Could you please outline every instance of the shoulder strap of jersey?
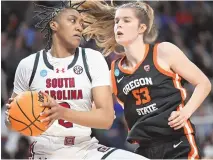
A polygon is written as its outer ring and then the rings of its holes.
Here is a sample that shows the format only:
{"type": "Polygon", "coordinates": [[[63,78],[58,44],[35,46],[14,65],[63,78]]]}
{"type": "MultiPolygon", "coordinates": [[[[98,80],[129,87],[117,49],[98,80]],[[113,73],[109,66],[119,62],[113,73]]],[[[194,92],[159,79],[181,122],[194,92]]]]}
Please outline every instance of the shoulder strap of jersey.
{"type": "Polygon", "coordinates": [[[146,58],[147,59],[151,61],[153,61],[153,56],[154,48],[155,44],[149,44],[149,49],[148,54],[146,58]]]}
{"type": "Polygon", "coordinates": [[[87,61],[86,56],[85,48],[82,48],[82,54],[83,62],[86,74],[87,74],[88,78],[92,84],[92,79],[90,74],[88,65],[87,61]]]}
{"type": "Polygon", "coordinates": [[[39,50],[36,54],[36,55],[35,59],[32,73],[30,79],[29,83],[29,87],[30,87],[34,78],[37,68],[40,54],[40,52],[39,50]]]}
{"type": "Polygon", "coordinates": [[[119,71],[118,64],[121,59],[120,57],[119,59],[115,60],[111,63],[111,72],[110,70],[111,74],[111,81],[113,92],[116,98],[118,103],[123,107],[124,107],[124,103],[118,98],[118,88],[116,80],[116,76],[119,76],[119,71]]]}
{"type": "Polygon", "coordinates": [[[111,64],[111,82],[113,90],[114,95],[117,96],[117,88],[115,74],[116,71],[115,70],[117,64],[115,63],[119,60],[114,60],[111,64]]]}

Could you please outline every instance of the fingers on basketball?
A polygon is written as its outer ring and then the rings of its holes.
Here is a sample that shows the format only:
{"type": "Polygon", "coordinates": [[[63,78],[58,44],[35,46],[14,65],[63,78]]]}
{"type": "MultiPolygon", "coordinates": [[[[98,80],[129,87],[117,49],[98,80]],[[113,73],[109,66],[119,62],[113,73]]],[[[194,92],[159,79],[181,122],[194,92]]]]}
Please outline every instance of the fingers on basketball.
{"type": "Polygon", "coordinates": [[[11,109],[9,109],[9,119],[11,123],[11,129],[21,133],[22,134],[28,136],[37,136],[41,134],[48,128],[45,127],[49,124],[47,123],[41,123],[40,120],[46,117],[40,117],[40,113],[45,111],[49,109],[48,107],[42,107],[41,104],[48,101],[48,96],[44,96],[44,95],[38,92],[34,91],[28,91],[19,95],[10,103],[11,109]]]}

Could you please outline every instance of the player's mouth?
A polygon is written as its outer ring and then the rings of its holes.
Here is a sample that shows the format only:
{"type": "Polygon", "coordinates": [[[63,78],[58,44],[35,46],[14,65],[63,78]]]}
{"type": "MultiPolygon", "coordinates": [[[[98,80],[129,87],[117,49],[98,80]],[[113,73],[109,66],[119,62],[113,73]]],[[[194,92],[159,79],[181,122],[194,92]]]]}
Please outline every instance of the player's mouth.
{"type": "Polygon", "coordinates": [[[81,34],[74,34],[76,35],[72,35],[75,37],[81,38],[81,34]]]}
{"type": "Polygon", "coordinates": [[[116,35],[119,36],[125,35],[120,31],[117,31],[116,35]]]}

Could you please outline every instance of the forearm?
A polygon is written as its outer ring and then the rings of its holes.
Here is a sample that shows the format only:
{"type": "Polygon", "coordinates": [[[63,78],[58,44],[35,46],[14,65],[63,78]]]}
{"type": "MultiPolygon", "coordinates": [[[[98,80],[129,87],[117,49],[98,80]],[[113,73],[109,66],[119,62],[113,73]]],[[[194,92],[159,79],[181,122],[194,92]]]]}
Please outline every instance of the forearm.
{"type": "Polygon", "coordinates": [[[62,117],[62,119],[70,122],[75,123],[80,125],[89,127],[93,128],[104,129],[108,129],[110,128],[112,124],[114,119],[114,115],[112,111],[112,114],[111,111],[107,111],[103,109],[94,109],[91,111],[85,112],[81,111],[77,111],[69,109],[64,109],[63,119],[62,117]]]}
{"type": "Polygon", "coordinates": [[[191,97],[187,103],[184,108],[187,110],[190,115],[191,116],[197,109],[202,103],[208,95],[211,90],[211,83],[208,81],[201,83],[196,86],[194,91],[191,97]]]}

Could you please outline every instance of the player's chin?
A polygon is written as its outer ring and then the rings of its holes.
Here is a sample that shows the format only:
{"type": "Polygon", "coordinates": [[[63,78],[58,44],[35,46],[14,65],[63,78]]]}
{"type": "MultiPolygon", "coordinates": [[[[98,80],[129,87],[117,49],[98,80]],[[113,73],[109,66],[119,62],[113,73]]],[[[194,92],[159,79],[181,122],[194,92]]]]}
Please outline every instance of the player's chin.
{"type": "Polygon", "coordinates": [[[79,47],[81,42],[81,39],[79,38],[72,38],[71,43],[70,41],[70,45],[74,47],[75,48],[79,47]]]}
{"type": "Polygon", "coordinates": [[[116,38],[116,42],[120,45],[125,47],[126,46],[131,42],[129,40],[125,40],[120,38],[116,38]]]}

